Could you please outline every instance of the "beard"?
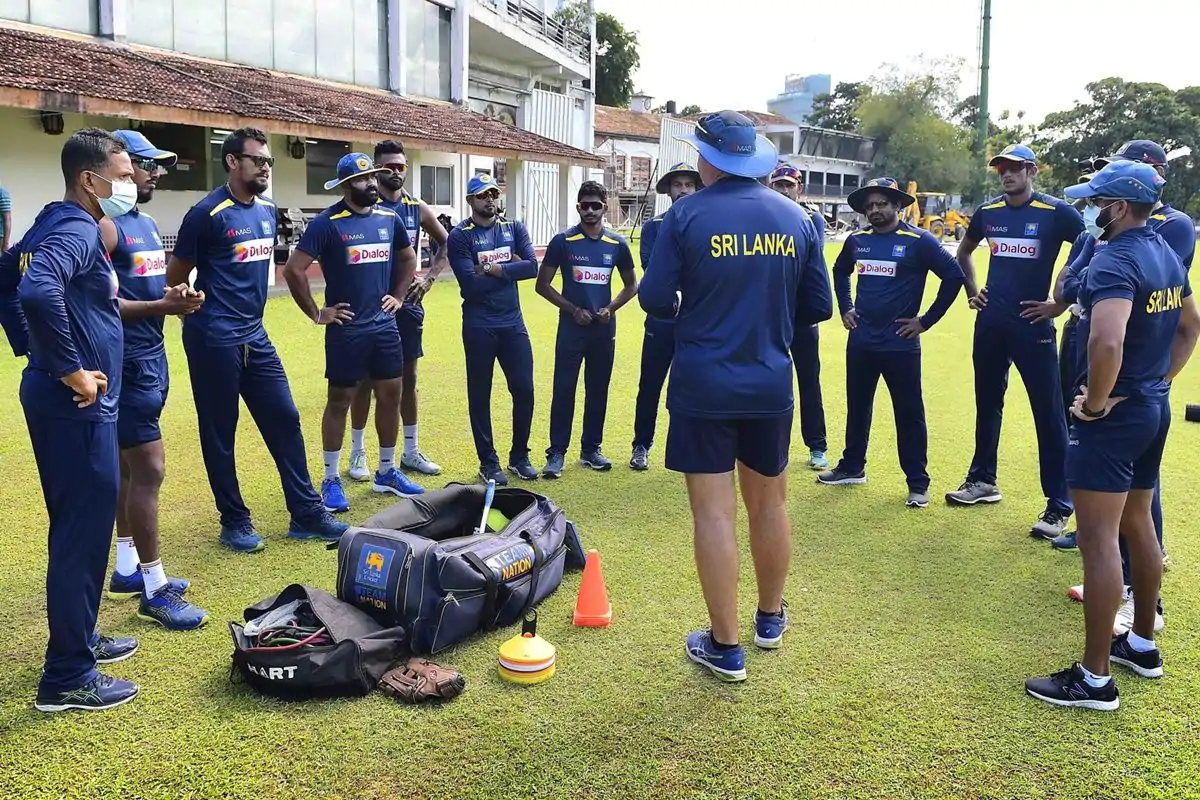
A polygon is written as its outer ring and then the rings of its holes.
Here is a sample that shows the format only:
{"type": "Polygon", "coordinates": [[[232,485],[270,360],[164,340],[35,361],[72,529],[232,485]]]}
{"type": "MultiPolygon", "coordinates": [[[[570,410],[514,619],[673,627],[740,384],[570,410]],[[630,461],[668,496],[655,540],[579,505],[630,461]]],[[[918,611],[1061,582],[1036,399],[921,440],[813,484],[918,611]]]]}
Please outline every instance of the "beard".
{"type": "Polygon", "coordinates": [[[350,201],[355,205],[361,207],[368,207],[373,205],[377,202],[379,195],[378,190],[373,187],[362,189],[355,187],[350,187],[350,201]]]}
{"type": "Polygon", "coordinates": [[[248,180],[246,184],[248,190],[255,195],[262,195],[268,190],[268,179],[265,177],[255,177],[248,180]]]}
{"type": "Polygon", "coordinates": [[[153,188],[148,188],[144,189],[139,187],[137,191],[137,202],[140,204],[148,203],[152,199],[155,189],[153,188]]]}
{"type": "Polygon", "coordinates": [[[382,174],[378,177],[378,181],[381,186],[389,191],[397,192],[403,189],[405,182],[405,176],[394,177],[386,174],[382,174]]]}

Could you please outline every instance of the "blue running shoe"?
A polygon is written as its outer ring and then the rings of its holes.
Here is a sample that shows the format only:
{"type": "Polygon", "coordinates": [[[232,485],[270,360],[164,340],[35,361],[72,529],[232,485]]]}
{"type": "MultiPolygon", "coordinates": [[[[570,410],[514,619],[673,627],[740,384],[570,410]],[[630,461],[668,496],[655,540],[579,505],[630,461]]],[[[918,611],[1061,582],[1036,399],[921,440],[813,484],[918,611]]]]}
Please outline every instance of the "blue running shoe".
{"type": "Polygon", "coordinates": [[[611,470],[612,463],[599,449],[591,452],[582,454],[580,462],[582,465],[591,469],[602,472],[611,470]]]}
{"type": "Polygon", "coordinates": [[[98,664],[109,664],[119,662],[129,658],[137,652],[139,645],[138,640],[132,637],[108,637],[96,634],[90,648],[98,664]]]}
{"type": "Polygon", "coordinates": [[[289,525],[288,538],[301,540],[318,539],[328,542],[339,540],[349,526],[334,519],[330,513],[325,512],[320,516],[308,521],[300,521],[293,518],[289,525]]]}
{"type": "Polygon", "coordinates": [[[100,674],[88,684],[69,691],[49,694],[44,694],[39,690],[34,706],[39,712],[52,713],[73,709],[88,710],[105,710],[117,707],[132,700],[138,693],[138,686],[131,682],[100,674]]]}
{"type": "Polygon", "coordinates": [[[1077,549],[1076,532],[1072,531],[1053,538],[1050,543],[1055,550],[1066,551],[1077,549]]]}
{"type": "Polygon", "coordinates": [[[373,493],[389,493],[402,497],[418,496],[425,492],[424,488],[412,481],[401,471],[393,467],[386,473],[375,473],[372,488],[373,493]]]}
{"type": "Polygon", "coordinates": [[[565,458],[563,454],[555,452],[548,454],[546,464],[542,472],[542,477],[549,479],[557,479],[561,477],[565,466],[565,458]]]}
{"type": "MultiPolygon", "coordinates": [[[[114,571],[111,576],[106,594],[109,599],[127,599],[141,596],[144,590],[144,579],[141,571],[137,570],[134,574],[128,576],[122,575],[114,571]]],[[[168,577],[168,586],[181,595],[185,593],[191,584],[185,579],[172,577],[168,577]]]]}
{"type": "Polygon", "coordinates": [[[740,644],[730,649],[716,649],[710,631],[697,631],[688,635],[686,643],[686,654],[690,660],[708,668],[716,677],[725,682],[733,682],[744,681],[747,677],[744,660],[744,649],[740,644]]]}
{"type": "Polygon", "coordinates": [[[137,616],[141,619],[158,623],[168,630],[179,631],[196,629],[205,624],[208,618],[207,612],[184,599],[179,593],[167,586],[159,590],[150,599],[143,596],[140,602],[137,616]]]}
{"type": "Polygon", "coordinates": [[[342,485],[340,477],[332,477],[323,479],[321,486],[321,495],[324,508],[328,513],[341,513],[349,510],[350,506],[342,485]]]}
{"type": "Polygon", "coordinates": [[[818,450],[810,450],[810,458],[808,464],[809,468],[816,471],[829,470],[829,462],[824,451],[818,450]]]}
{"type": "Polygon", "coordinates": [[[250,522],[248,521],[229,527],[223,525],[219,537],[219,544],[235,552],[244,553],[251,553],[258,552],[265,548],[265,543],[250,522]]]}
{"type": "Polygon", "coordinates": [[[530,481],[537,480],[539,475],[532,465],[528,456],[517,460],[510,460],[508,470],[522,480],[530,481]]]}
{"type": "Polygon", "coordinates": [[[504,472],[500,467],[498,463],[489,463],[480,465],[479,477],[482,483],[487,484],[489,480],[494,480],[497,487],[507,486],[509,482],[507,477],[504,472]]]}
{"type": "Polygon", "coordinates": [[[783,635],[788,629],[787,603],[784,601],[778,614],[766,614],[756,609],[755,618],[755,635],[754,642],[758,647],[766,649],[776,649],[781,646],[783,635]]]}

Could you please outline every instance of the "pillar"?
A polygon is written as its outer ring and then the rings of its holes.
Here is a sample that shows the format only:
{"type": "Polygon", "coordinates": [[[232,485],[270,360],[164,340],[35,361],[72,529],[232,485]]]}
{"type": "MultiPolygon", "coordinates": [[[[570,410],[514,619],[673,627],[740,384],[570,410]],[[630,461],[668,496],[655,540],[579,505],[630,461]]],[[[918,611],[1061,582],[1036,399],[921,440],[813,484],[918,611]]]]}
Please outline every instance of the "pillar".
{"type": "Polygon", "coordinates": [[[565,163],[560,163],[558,167],[557,196],[556,232],[564,230],[573,224],[572,211],[575,204],[575,198],[571,191],[571,175],[572,167],[565,163]]]}
{"type": "Polygon", "coordinates": [[[526,179],[527,173],[525,161],[509,157],[506,161],[506,218],[510,220],[523,220],[526,213],[526,179]]]}
{"type": "Polygon", "coordinates": [[[128,5],[127,0],[98,0],[99,34],[103,37],[119,42],[126,42],[128,29],[128,5]]]}
{"type": "Polygon", "coordinates": [[[451,31],[451,76],[450,101],[460,105],[466,105],[468,101],[469,73],[470,2],[460,0],[452,12],[451,31]]]}
{"type": "Polygon", "coordinates": [[[405,62],[402,56],[404,47],[405,25],[403,10],[403,5],[406,0],[387,0],[387,34],[386,39],[388,71],[388,90],[396,94],[405,95],[407,90],[405,62]]]}

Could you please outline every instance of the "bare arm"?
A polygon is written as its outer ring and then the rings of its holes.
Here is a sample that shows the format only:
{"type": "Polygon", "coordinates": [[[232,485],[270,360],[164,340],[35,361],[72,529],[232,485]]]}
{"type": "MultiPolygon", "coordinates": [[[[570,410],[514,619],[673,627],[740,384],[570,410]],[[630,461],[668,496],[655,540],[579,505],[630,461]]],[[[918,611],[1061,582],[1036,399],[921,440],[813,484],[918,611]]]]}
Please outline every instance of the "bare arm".
{"type": "Polygon", "coordinates": [[[973,239],[968,235],[960,242],[956,255],[956,259],[963,271],[966,291],[968,299],[976,297],[979,292],[975,268],[973,262],[973,252],[979,245],[981,241],[973,239]]]}
{"type": "Polygon", "coordinates": [[[8,250],[11,244],[12,216],[10,211],[4,211],[0,217],[2,217],[3,231],[4,229],[2,244],[0,244],[0,252],[8,250]]]}
{"type": "Polygon", "coordinates": [[[1103,408],[1108,402],[1122,364],[1124,339],[1133,301],[1124,298],[1114,297],[1097,302],[1090,310],[1090,333],[1088,341],[1088,378],[1086,408],[1093,411],[1103,408]]]}
{"type": "Polygon", "coordinates": [[[284,275],[292,297],[298,306],[310,320],[319,321],[319,309],[312,295],[310,284],[307,274],[307,270],[314,260],[312,256],[296,247],[289,256],[284,268],[284,275]]]}
{"type": "Polygon", "coordinates": [[[166,273],[167,282],[168,286],[175,286],[181,284],[185,284],[190,285],[189,280],[194,265],[183,260],[173,254],[167,266],[166,273]]]}
{"type": "Polygon", "coordinates": [[[429,271],[425,279],[427,284],[426,291],[445,269],[449,267],[448,249],[446,245],[448,240],[448,233],[443,225],[438,221],[431,208],[424,201],[420,201],[421,226],[430,238],[437,245],[438,250],[431,260],[429,271]]]}
{"type": "Polygon", "coordinates": [[[558,270],[557,264],[547,259],[540,265],[535,286],[535,291],[558,308],[568,314],[575,315],[579,309],[565,298],[554,286],[552,282],[558,270]]]}
{"type": "Polygon", "coordinates": [[[406,247],[395,253],[396,265],[396,283],[393,289],[393,296],[398,299],[403,298],[411,287],[417,266],[417,255],[414,247],[406,247]]]}
{"type": "Polygon", "coordinates": [[[631,265],[629,268],[620,270],[620,274],[623,282],[623,288],[606,308],[610,315],[616,312],[636,296],[638,288],[635,274],[631,265]]]}
{"type": "Polygon", "coordinates": [[[1165,380],[1171,382],[1183,370],[1190,358],[1200,337],[1200,309],[1197,305],[1194,294],[1183,298],[1182,313],[1171,346],[1171,357],[1170,368],[1165,380]]]}

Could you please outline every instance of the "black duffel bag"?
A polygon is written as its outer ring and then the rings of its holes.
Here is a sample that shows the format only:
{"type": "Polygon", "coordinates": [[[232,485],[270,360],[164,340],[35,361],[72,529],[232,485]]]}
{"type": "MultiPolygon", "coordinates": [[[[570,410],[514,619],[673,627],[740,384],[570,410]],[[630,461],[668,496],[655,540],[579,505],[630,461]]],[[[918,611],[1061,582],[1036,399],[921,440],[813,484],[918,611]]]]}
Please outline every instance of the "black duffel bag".
{"type": "Polygon", "coordinates": [[[406,630],[400,626],[387,627],[353,606],[318,588],[293,583],[275,597],[267,598],[244,611],[247,624],[262,619],[275,610],[297,601],[300,605],[298,613],[315,618],[315,624],[325,629],[321,644],[296,647],[254,647],[254,637],[247,636],[247,627],[234,622],[229,623],[234,645],[233,668],[251,687],[264,694],[283,699],[300,699],[365,696],[377,687],[382,676],[394,662],[408,655],[406,630]]]}
{"type": "Polygon", "coordinates": [[[566,520],[563,510],[546,497],[520,488],[497,488],[492,506],[510,521],[500,532],[475,533],[483,512],[486,489],[481,485],[451,484],[445,488],[402,500],[366,521],[362,527],[348,529],[338,544],[338,597],[357,606],[385,625],[400,625],[409,631],[412,652],[432,655],[477,633],[512,624],[558,587],[566,569],[582,569],[585,557],[575,526],[566,520]]]}

